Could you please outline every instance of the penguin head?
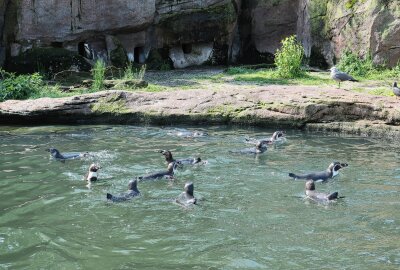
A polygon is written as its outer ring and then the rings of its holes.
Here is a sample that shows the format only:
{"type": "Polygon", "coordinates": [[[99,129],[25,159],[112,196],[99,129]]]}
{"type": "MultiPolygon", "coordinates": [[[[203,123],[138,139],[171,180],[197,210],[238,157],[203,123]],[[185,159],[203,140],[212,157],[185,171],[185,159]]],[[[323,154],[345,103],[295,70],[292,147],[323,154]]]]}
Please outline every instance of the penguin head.
{"type": "Polygon", "coordinates": [[[56,158],[61,156],[61,154],[57,149],[53,148],[46,149],[47,152],[50,152],[51,156],[54,156],[52,157],[56,158]]]}
{"type": "Polygon", "coordinates": [[[138,180],[136,179],[132,180],[128,183],[128,190],[138,191],[137,190],[137,184],[138,180]]]}
{"type": "Polygon", "coordinates": [[[89,171],[92,172],[96,172],[100,169],[102,168],[98,165],[94,163],[92,163],[89,168],[89,171]]]}
{"type": "Polygon", "coordinates": [[[283,131],[275,131],[272,136],[271,139],[273,141],[279,141],[285,138],[285,132],[283,131]]]}
{"type": "Polygon", "coordinates": [[[336,176],[339,172],[339,170],[343,168],[348,166],[348,164],[347,163],[333,162],[329,165],[328,170],[332,172],[332,177],[336,176]]]}
{"type": "Polygon", "coordinates": [[[194,184],[191,182],[187,183],[186,183],[184,187],[185,192],[192,196],[193,196],[194,190],[194,184]]]}
{"type": "Polygon", "coordinates": [[[173,160],[172,153],[168,150],[162,150],[159,152],[163,154],[161,155],[164,155],[167,161],[169,160],[171,161],[173,160]]]}

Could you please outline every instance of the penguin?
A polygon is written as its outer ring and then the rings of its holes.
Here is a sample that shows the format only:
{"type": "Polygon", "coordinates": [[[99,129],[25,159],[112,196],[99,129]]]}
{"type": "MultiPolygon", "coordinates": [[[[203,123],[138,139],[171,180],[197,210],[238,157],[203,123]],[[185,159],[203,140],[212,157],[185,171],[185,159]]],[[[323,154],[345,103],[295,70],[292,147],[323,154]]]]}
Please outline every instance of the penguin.
{"type": "Polygon", "coordinates": [[[166,171],[161,171],[146,175],[137,177],[137,178],[139,181],[150,180],[161,179],[159,178],[173,179],[174,173],[178,165],[180,165],[178,161],[174,162],[171,162],[169,163],[166,171]]]}
{"type": "Polygon", "coordinates": [[[200,157],[191,158],[181,159],[175,160],[172,155],[171,151],[167,150],[160,150],[160,153],[165,156],[165,159],[168,164],[172,162],[177,162],[181,165],[196,165],[205,164],[208,162],[206,161],[202,161],[200,157]]]}
{"type": "Polygon", "coordinates": [[[327,180],[332,178],[339,174],[339,170],[349,165],[347,163],[333,162],[332,162],[325,171],[309,173],[310,174],[301,175],[297,175],[293,173],[289,173],[289,177],[291,177],[295,179],[295,180],[300,179],[310,180],[319,181],[327,181],[327,180]]]}
{"type": "Polygon", "coordinates": [[[137,187],[137,179],[133,179],[135,180],[131,180],[128,185],[128,191],[127,193],[116,196],[113,195],[109,193],[107,193],[106,198],[111,201],[114,202],[121,202],[126,201],[132,199],[132,198],[140,195],[140,192],[137,187]]]}
{"type": "Polygon", "coordinates": [[[176,198],[176,202],[181,205],[186,206],[192,205],[197,203],[197,199],[194,196],[194,186],[192,182],[188,182],[190,183],[186,183],[184,187],[184,192],[183,192],[176,198]]]}
{"type": "Polygon", "coordinates": [[[261,140],[256,142],[255,143],[255,147],[243,149],[238,151],[231,151],[232,153],[249,154],[259,154],[264,153],[268,149],[267,145],[271,144],[269,140],[261,140]]]}
{"type": "Polygon", "coordinates": [[[330,202],[330,201],[338,199],[338,192],[329,193],[320,193],[315,191],[315,185],[314,180],[308,180],[305,184],[305,191],[306,197],[314,201],[319,202],[330,202]]]}
{"type": "Polygon", "coordinates": [[[247,137],[245,138],[245,142],[248,143],[255,143],[258,141],[269,141],[269,144],[277,144],[282,143],[286,141],[285,132],[286,131],[275,131],[272,136],[268,138],[264,138],[259,140],[253,138],[247,137]]]}
{"type": "Polygon", "coordinates": [[[60,151],[54,148],[50,148],[45,150],[48,152],[50,152],[50,154],[53,158],[57,160],[62,161],[73,159],[80,159],[80,158],[88,156],[89,154],[88,152],[82,153],[76,152],[64,153],[60,153],[60,151]]]}
{"type": "Polygon", "coordinates": [[[167,133],[170,135],[172,135],[184,138],[191,138],[204,137],[208,136],[208,133],[206,132],[195,130],[196,131],[191,131],[184,129],[178,129],[167,133]]]}
{"type": "Polygon", "coordinates": [[[85,176],[85,180],[89,182],[93,182],[97,181],[98,177],[98,175],[97,171],[102,168],[101,167],[93,163],[92,163],[89,168],[87,174],[85,176]]]}

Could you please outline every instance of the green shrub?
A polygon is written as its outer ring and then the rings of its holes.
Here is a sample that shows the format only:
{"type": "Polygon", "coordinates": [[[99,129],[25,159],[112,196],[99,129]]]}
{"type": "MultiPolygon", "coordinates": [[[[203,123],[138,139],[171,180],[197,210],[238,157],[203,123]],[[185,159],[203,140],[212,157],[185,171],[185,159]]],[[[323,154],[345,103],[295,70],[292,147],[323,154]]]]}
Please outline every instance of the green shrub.
{"type": "Polygon", "coordinates": [[[365,77],[370,74],[376,70],[376,67],[374,67],[371,55],[369,55],[364,59],[361,58],[349,50],[346,50],[342,55],[340,60],[337,66],[340,70],[355,76],[358,76],[365,77]]]}
{"type": "Polygon", "coordinates": [[[276,51],[275,56],[275,64],[277,67],[277,71],[278,75],[284,78],[293,78],[300,77],[304,75],[304,71],[301,66],[304,56],[304,50],[302,45],[296,40],[296,36],[292,35],[282,40],[282,47],[276,51]]]}
{"type": "Polygon", "coordinates": [[[97,60],[92,70],[93,81],[92,90],[93,91],[98,91],[104,88],[105,70],[106,70],[105,63],[101,60],[97,60]]]}
{"type": "Polygon", "coordinates": [[[132,64],[129,64],[125,69],[123,79],[128,80],[135,80],[142,81],[144,77],[146,70],[146,65],[143,65],[139,68],[141,69],[134,69],[132,66],[132,64]]]}
{"type": "Polygon", "coordinates": [[[36,73],[29,75],[18,75],[18,76],[13,73],[9,73],[4,71],[0,69],[0,102],[10,99],[26,99],[33,95],[37,94],[44,87],[42,78],[40,74],[36,73]]]}

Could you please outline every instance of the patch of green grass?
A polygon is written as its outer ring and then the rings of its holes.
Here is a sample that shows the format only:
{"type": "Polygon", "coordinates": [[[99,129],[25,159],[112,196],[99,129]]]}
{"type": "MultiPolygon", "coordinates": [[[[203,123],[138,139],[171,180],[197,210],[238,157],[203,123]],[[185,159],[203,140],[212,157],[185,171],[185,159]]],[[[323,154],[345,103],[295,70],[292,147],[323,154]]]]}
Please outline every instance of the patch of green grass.
{"type": "Polygon", "coordinates": [[[330,85],[334,84],[334,80],[331,80],[328,73],[305,73],[300,77],[289,79],[291,78],[284,78],[279,75],[276,70],[270,69],[264,69],[255,71],[242,73],[233,75],[233,79],[236,81],[250,82],[260,84],[271,84],[294,85],[321,85],[325,84],[330,85]]]}
{"type": "Polygon", "coordinates": [[[384,87],[372,88],[365,88],[357,87],[352,89],[353,91],[361,93],[365,93],[378,96],[394,96],[393,92],[391,88],[384,87]]]}
{"type": "Polygon", "coordinates": [[[160,92],[169,90],[170,88],[165,86],[154,84],[148,84],[148,86],[147,87],[142,89],[143,91],[152,92],[160,92]]]}

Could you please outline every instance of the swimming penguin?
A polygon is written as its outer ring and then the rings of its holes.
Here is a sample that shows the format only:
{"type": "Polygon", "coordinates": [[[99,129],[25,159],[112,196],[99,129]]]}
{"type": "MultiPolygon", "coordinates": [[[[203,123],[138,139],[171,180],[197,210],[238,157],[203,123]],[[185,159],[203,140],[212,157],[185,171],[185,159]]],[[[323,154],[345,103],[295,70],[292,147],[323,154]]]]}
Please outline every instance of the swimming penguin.
{"type": "Polygon", "coordinates": [[[171,162],[169,163],[166,171],[162,171],[150,174],[143,176],[141,176],[137,178],[139,181],[148,180],[161,179],[159,178],[173,179],[174,173],[178,165],[180,165],[178,161],[174,162],[171,162]]]}
{"type": "Polygon", "coordinates": [[[177,162],[181,165],[198,165],[207,163],[206,161],[202,161],[200,157],[192,158],[181,159],[175,160],[172,155],[171,151],[167,150],[160,150],[160,153],[165,156],[165,160],[166,160],[168,164],[172,162],[177,162]]]}
{"type": "Polygon", "coordinates": [[[313,180],[308,180],[305,184],[305,193],[307,197],[307,198],[311,199],[317,202],[328,202],[333,200],[338,199],[338,192],[334,192],[329,194],[327,193],[320,193],[315,191],[315,184],[313,180]]]}
{"type": "Polygon", "coordinates": [[[325,181],[329,179],[334,177],[339,174],[339,170],[349,165],[347,163],[333,162],[332,162],[326,170],[324,171],[306,174],[304,175],[297,175],[293,173],[289,173],[289,177],[295,178],[295,180],[300,179],[310,180],[319,181],[325,181]]]}
{"type": "Polygon", "coordinates": [[[45,150],[48,152],[50,152],[51,156],[55,159],[58,160],[63,161],[71,159],[77,159],[88,156],[89,154],[88,152],[82,153],[77,152],[63,153],[61,155],[60,151],[54,148],[50,148],[45,150]]]}
{"type": "Polygon", "coordinates": [[[245,142],[250,143],[255,143],[258,141],[269,141],[269,144],[275,144],[282,143],[286,141],[285,132],[286,131],[275,131],[271,137],[270,138],[266,138],[258,140],[253,138],[247,137],[245,138],[245,142]]]}
{"type": "Polygon", "coordinates": [[[85,180],[89,182],[92,182],[97,181],[98,177],[98,175],[97,171],[102,168],[101,167],[93,163],[92,163],[89,168],[88,172],[87,173],[85,176],[85,180]]]}
{"type": "Polygon", "coordinates": [[[171,132],[167,133],[170,135],[174,135],[179,137],[188,138],[192,138],[203,137],[208,136],[208,133],[206,132],[195,130],[196,131],[191,131],[184,129],[178,129],[178,130],[171,132]]]}
{"type": "Polygon", "coordinates": [[[115,196],[109,193],[106,194],[107,199],[112,201],[115,202],[119,202],[126,201],[132,199],[132,198],[140,195],[140,191],[137,188],[137,182],[139,182],[135,179],[136,180],[131,180],[128,185],[128,192],[124,194],[117,196],[115,196]]]}
{"type": "Polygon", "coordinates": [[[176,202],[184,206],[187,206],[191,205],[196,204],[197,200],[194,196],[194,186],[192,182],[188,183],[186,183],[184,187],[184,192],[183,192],[176,198],[176,202]]]}
{"type": "Polygon", "coordinates": [[[267,152],[267,145],[271,143],[270,142],[269,140],[260,140],[255,143],[255,147],[243,149],[238,151],[230,151],[233,153],[250,154],[257,154],[264,153],[266,150],[267,152]]]}

